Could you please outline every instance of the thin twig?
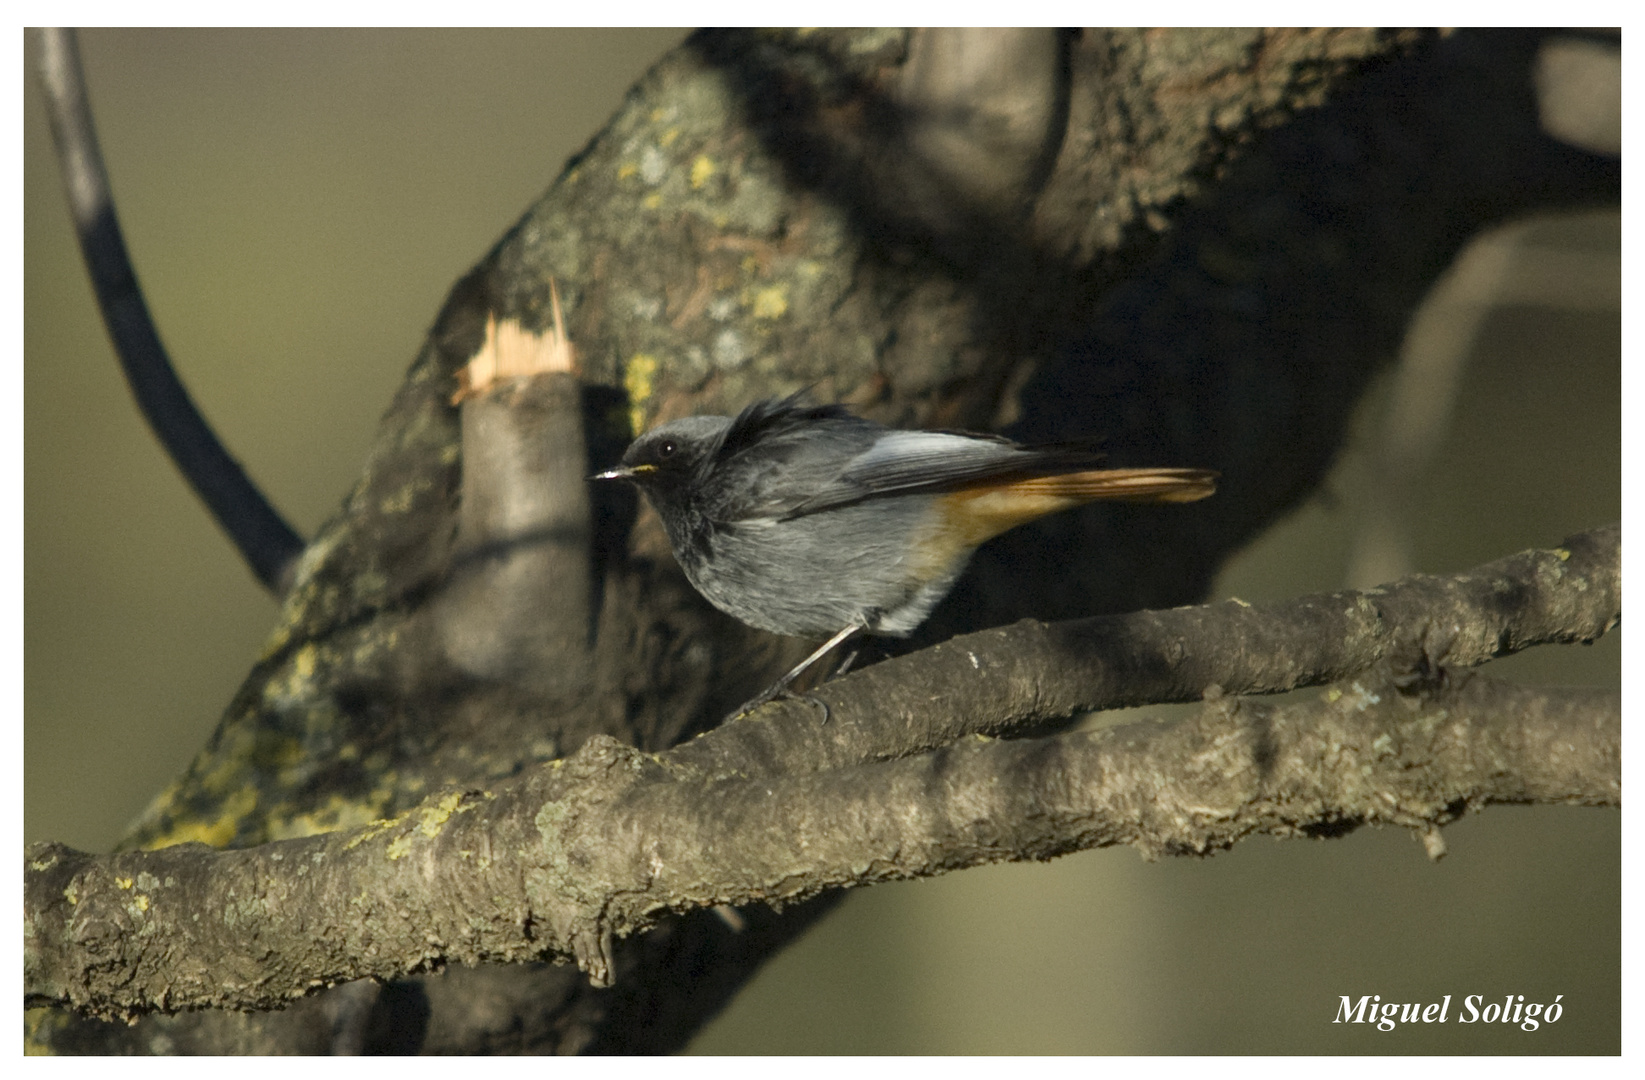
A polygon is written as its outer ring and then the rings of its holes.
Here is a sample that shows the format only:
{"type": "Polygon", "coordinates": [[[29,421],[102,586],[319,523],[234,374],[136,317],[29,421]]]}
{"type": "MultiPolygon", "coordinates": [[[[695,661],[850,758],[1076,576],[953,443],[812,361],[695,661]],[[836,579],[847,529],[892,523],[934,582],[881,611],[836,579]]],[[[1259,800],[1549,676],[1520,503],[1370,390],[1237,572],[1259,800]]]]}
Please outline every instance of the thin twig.
{"type": "Polygon", "coordinates": [[[36,31],[38,71],[78,238],[104,321],[129,384],[143,414],[173,460],[264,585],[277,594],[283,593],[305,542],[268,501],[214,434],[175,372],[149,313],[123,240],[93,124],[74,33],[71,29],[50,28],[36,31]]]}

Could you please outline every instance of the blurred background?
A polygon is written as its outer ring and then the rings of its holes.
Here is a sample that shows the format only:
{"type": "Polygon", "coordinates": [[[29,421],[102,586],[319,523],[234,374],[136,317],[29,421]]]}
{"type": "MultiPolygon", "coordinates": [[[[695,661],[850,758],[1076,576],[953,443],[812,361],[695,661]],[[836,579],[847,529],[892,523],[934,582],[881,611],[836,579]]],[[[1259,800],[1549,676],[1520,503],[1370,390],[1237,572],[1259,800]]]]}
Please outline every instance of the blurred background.
{"type": "MultiPolygon", "coordinates": [[[[1400,830],[1363,830],[1334,841],[1249,841],[1216,858],[1145,863],[1131,850],[1110,850],[864,890],[766,968],[692,1046],[699,1053],[1617,1053],[1620,1048],[1620,815],[1595,809],[1498,807],[1446,829],[1451,854],[1437,866],[1400,830]],[[1502,1024],[1375,1028],[1331,1023],[1342,994],[1406,1001],[1563,997],[1564,1018],[1533,1033],[1502,1024]]],[[[452,282],[478,259],[609,117],[628,86],[685,33],[671,30],[547,31],[87,31],[80,38],[95,114],[128,242],[155,316],[183,379],[232,451],[304,535],[333,511],[363,463],[371,432],[452,282]]],[[[76,248],[37,91],[25,88],[25,835],[103,851],[203,744],[274,622],[277,612],[173,470],[137,414],[110,350],[76,248]]],[[[1479,237],[1434,289],[1394,367],[1362,405],[1355,436],[1324,488],[1225,567],[1212,598],[1271,599],[1469,566],[1620,518],[1620,211],[1613,209],[1517,221],[1479,237]]],[[[1543,648],[1491,665],[1491,673],[1533,682],[1620,686],[1620,631],[1591,647],[1543,648]]]]}

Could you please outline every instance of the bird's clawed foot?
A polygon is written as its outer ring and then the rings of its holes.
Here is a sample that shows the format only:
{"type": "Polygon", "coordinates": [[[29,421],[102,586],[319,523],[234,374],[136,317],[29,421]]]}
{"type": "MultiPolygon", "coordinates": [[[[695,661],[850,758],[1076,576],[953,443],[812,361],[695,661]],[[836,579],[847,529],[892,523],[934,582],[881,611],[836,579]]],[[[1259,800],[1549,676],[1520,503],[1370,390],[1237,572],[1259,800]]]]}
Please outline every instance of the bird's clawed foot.
{"type": "Polygon", "coordinates": [[[727,721],[734,720],[750,713],[768,703],[779,700],[799,700],[814,705],[822,711],[822,722],[827,723],[831,717],[831,710],[827,704],[812,694],[792,691],[784,683],[779,683],[734,710],[726,717],[727,721]]]}

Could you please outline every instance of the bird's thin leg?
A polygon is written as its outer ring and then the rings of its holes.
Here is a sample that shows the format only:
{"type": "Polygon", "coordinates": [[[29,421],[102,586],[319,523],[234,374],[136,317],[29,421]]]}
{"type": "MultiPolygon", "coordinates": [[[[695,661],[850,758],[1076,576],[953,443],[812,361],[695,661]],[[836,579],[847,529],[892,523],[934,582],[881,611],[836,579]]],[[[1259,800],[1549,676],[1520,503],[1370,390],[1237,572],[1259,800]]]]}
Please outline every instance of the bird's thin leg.
{"type": "MultiPolygon", "coordinates": [[[[741,706],[731,714],[733,719],[787,694],[789,686],[803,673],[840,644],[865,629],[864,624],[854,623],[842,629],[762,693],[741,706]]],[[[828,717],[828,709],[823,705],[825,723],[828,717]]]]}
{"type": "Polygon", "coordinates": [[[828,677],[826,681],[832,681],[841,677],[848,673],[861,653],[861,647],[853,647],[839,665],[828,677]]]}

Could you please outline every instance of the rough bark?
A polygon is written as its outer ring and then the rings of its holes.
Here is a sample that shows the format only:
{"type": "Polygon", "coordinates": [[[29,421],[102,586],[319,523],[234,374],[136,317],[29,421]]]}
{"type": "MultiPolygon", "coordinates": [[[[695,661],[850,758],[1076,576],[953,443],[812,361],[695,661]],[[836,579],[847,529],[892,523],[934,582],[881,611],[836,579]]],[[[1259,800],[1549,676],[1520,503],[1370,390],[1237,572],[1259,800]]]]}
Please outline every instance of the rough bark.
{"type": "Polygon", "coordinates": [[[25,869],[25,999],[115,1018],[186,1008],[271,1009],[323,986],[361,979],[387,980],[447,964],[573,959],[601,987],[619,978],[612,940],[649,930],[666,912],[800,902],[828,890],[1128,842],[1149,855],[1211,852],[1252,834],[1321,835],[1376,821],[1422,828],[1437,856],[1440,825],[1493,802],[1620,804],[1620,695],[1598,690],[1529,688],[1473,675],[1465,666],[1538,643],[1592,641],[1620,620],[1620,529],[1610,528],[1449,579],[1418,578],[1384,589],[1247,608],[1232,603],[1044,628],[1033,623],[972,635],[844,679],[826,695],[843,714],[826,727],[800,703],[743,716],[677,749],[649,755],[604,736],[514,782],[440,793],[397,818],[354,829],[219,853],[201,844],[96,857],[55,844],[36,845],[25,869]],[[1209,701],[1192,720],[1011,740],[972,736],[1016,733],[1097,705],[1177,697],[1190,685],[1209,701]],[[1279,706],[1227,696],[1224,684],[1261,691],[1316,684],[1340,678],[1319,701],[1279,706]]]}
{"type": "MultiPolygon", "coordinates": [[[[586,470],[611,462],[634,427],[809,386],[889,424],[991,427],[1028,439],[1106,434],[1115,463],[1215,466],[1226,484],[1205,507],[1098,509],[1053,518],[992,543],[911,646],[1025,617],[1063,619],[1195,600],[1223,558],[1319,482],[1366,381],[1390,356],[1421,293],[1474,230],[1517,212],[1618,198],[1617,163],[1564,147],[1539,131],[1530,72],[1541,38],[1529,32],[1086,31],[1014,43],[1039,58],[1017,88],[1028,105],[1003,122],[1006,170],[978,185],[961,184],[967,130],[993,132],[994,117],[957,125],[940,105],[956,91],[914,76],[925,45],[901,31],[699,33],[642,79],[616,117],[450,297],[383,421],[366,473],[302,558],[280,624],[206,749],[128,837],[130,850],[195,840],[235,849],[349,829],[409,811],[439,789],[486,790],[585,748],[630,760],[607,740],[653,754],[712,727],[806,648],[753,633],[710,610],[680,577],[656,522],[621,491],[596,490],[586,508],[587,589],[554,594],[559,623],[591,628],[487,646],[480,665],[452,645],[478,600],[457,597],[476,549],[463,538],[471,404],[451,405],[457,370],[479,349],[490,316],[546,325],[551,278],[559,280],[584,365],[582,390],[542,406],[563,422],[579,407],[586,470]]],[[[276,1014],[203,1012],[114,1026],[57,1013],[34,1016],[35,1039],[58,1050],[666,1050],[680,1046],[762,962],[826,907],[826,895],[779,916],[756,906],[741,934],[701,911],[615,945],[616,988],[601,992],[568,967],[479,967],[320,996],[276,1014]]],[[[522,549],[510,549],[479,571],[503,573],[522,549]]],[[[535,581],[564,560],[541,548],[535,581]]]]}

